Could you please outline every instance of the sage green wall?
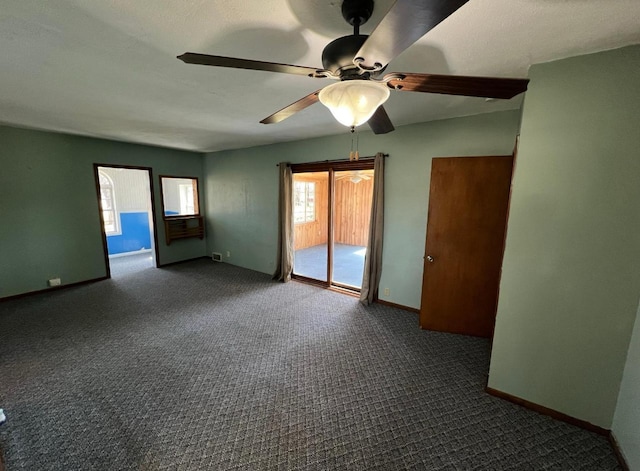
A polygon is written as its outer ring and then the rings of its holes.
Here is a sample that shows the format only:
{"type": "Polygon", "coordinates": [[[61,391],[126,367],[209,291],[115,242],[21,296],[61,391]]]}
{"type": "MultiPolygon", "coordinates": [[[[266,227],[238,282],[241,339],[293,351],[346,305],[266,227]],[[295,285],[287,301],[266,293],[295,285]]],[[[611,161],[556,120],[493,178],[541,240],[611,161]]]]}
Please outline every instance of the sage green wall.
{"type": "MultiPolygon", "coordinates": [[[[0,298],[46,288],[48,279],[58,277],[66,284],[102,277],[106,274],[93,169],[93,163],[101,163],[152,167],[158,224],[162,224],[158,174],[202,176],[202,154],[51,133],[0,126],[0,298]]],[[[158,229],[160,263],[167,263],[206,255],[205,242],[195,239],[180,241],[167,247],[164,241],[164,231],[162,225],[158,229]]]]}
{"type": "Polygon", "coordinates": [[[623,452],[631,470],[640,470],[640,306],[639,306],[624,370],[623,378],[617,403],[612,430],[623,452]]]}
{"type": "MultiPolygon", "coordinates": [[[[359,140],[360,154],[366,156],[381,151],[391,155],[386,161],[385,180],[385,229],[381,288],[388,287],[391,295],[380,297],[391,302],[418,308],[420,303],[431,159],[438,156],[503,155],[512,152],[519,124],[520,111],[510,111],[474,116],[400,127],[390,134],[377,136],[369,132],[361,132],[359,140]]],[[[205,159],[208,235],[208,250],[232,255],[224,261],[266,273],[272,273],[275,268],[277,239],[278,175],[277,162],[286,161],[294,163],[346,158],[351,147],[351,137],[347,130],[342,135],[208,154],[205,159]]]]}
{"type": "Polygon", "coordinates": [[[640,46],[635,46],[533,66],[530,71],[531,83],[524,102],[520,144],[515,173],[490,371],[489,386],[605,428],[611,427],[633,324],[640,296],[640,123],[640,46]]]}

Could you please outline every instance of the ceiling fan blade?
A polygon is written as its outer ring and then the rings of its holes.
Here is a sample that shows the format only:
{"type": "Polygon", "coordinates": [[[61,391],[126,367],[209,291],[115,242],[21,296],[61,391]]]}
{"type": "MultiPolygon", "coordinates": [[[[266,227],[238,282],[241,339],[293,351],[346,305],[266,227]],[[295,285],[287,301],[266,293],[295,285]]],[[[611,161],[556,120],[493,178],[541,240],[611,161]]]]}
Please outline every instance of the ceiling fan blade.
{"type": "Polygon", "coordinates": [[[385,134],[394,130],[395,129],[386,111],[381,104],[371,118],[368,121],[369,127],[373,130],[374,134],[385,134]]]}
{"type": "Polygon", "coordinates": [[[359,67],[365,70],[379,70],[386,65],[393,59],[467,2],[469,0],[397,0],[387,14],[377,26],[358,52],[354,61],[359,67]]]}
{"type": "Polygon", "coordinates": [[[177,58],[188,64],[196,64],[223,67],[274,72],[285,73],[320,78],[331,75],[331,73],[323,69],[302,66],[259,61],[227,57],[187,52],[177,57],[177,58]]]}
{"type": "Polygon", "coordinates": [[[478,97],[509,99],[527,90],[529,79],[487,77],[444,75],[404,73],[393,73],[385,75],[383,79],[389,86],[398,90],[478,97]]]}
{"type": "Polygon", "coordinates": [[[283,108],[275,113],[261,120],[260,123],[265,124],[270,124],[277,123],[310,106],[318,102],[318,95],[321,90],[316,90],[316,91],[283,108]]]}

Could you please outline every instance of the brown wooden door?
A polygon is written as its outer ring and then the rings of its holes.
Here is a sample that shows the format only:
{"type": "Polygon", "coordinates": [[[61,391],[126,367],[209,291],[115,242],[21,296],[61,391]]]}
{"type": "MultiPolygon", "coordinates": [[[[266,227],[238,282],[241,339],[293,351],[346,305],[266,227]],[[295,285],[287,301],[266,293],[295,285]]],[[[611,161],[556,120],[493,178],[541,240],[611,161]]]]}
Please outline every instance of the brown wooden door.
{"type": "Polygon", "coordinates": [[[513,162],[513,156],[473,157],[434,158],[432,164],[424,270],[420,316],[420,326],[425,329],[485,337],[492,337],[495,318],[500,275],[503,255],[513,162]]]}

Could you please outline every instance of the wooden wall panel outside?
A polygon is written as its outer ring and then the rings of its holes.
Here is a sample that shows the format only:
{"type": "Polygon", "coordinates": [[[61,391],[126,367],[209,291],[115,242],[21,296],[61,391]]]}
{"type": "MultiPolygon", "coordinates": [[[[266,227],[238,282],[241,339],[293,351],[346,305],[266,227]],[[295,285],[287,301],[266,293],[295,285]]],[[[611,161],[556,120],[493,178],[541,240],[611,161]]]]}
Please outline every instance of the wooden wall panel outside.
{"type": "Polygon", "coordinates": [[[328,239],[328,174],[315,173],[313,174],[294,174],[294,181],[316,182],[316,220],[313,222],[309,222],[294,224],[294,250],[298,250],[322,244],[326,244],[328,239]]]}
{"type": "Polygon", "coordinates": [[[336,180],[335,188],[334,242],[344,244],[360,246],[367,246],[370,218],[372,197],[373,191],[373,178],[354,183],[347,178],[336,180]]]}
{"type": "MultiPolygon", "coordinates": [[[[373,178],[354,183],[347,178],[343,178],[335,180],[334,208],[334,243],[361,246],[367,246],[373,188],[373,178]]],[[[316,172],[312,173],[300,173],[294,174],[294,181],[316,182],[316,218],[315,222],[299,223],[294,225],[294,250],[298,250],[327,243],[328,237],[328,174],[324,172],[316,172]]],[[[337,176],[347,172],[337,172],[337,176]]],[[[372,176],[372,171],[366,173],[372,176]]]]}

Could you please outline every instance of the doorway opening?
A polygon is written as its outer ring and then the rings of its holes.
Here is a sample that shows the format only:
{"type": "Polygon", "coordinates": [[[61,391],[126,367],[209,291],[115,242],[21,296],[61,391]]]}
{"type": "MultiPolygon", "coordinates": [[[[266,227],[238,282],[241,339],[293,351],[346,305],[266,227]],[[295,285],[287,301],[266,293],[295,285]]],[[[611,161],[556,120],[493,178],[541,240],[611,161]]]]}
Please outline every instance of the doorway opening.
{"type": "Polygon", "coordinates": [[[373,162],[365,161],[350,162],[293,165],[293,211],[294,227],[293,236],[294,258],[293,277],[328,286],[333,286],[354,291],[361,291],[365,257],[368,240],[373,191],[373,162]]]}
{"type": "Polygon", "coordinates": [[[105,165],[94,164],[97,192],[100,209],[101,221],[107,276],[116,278],[159,266],[158,265],[154,202],[153,198],[151,169],[144,167],[105,165]]]}

